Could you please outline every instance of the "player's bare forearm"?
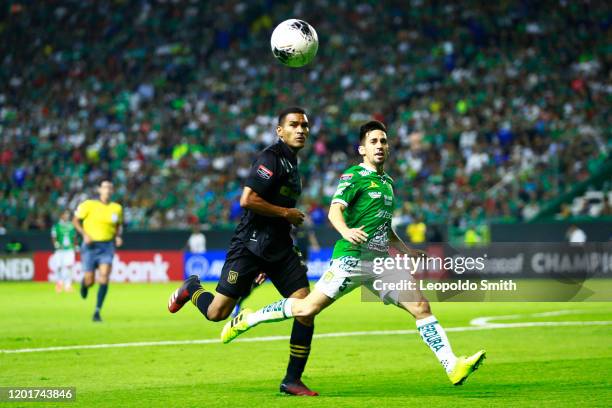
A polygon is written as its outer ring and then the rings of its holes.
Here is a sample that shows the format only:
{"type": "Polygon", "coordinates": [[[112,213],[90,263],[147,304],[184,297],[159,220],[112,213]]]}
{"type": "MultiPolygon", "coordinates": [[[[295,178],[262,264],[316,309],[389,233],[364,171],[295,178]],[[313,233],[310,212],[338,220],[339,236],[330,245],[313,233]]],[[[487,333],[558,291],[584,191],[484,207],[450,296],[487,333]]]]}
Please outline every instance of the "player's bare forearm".
{"type": "Polygon", "coordinates": [[[364,243],[367,241],[368,234],[363,230],[366,226],[362,226],[358,228],[350,228],[346,223],[343,213],[346,208],[345,204],[337,203],[332,203],[329,211],[328,218],[335,229],[340,233],[343,238],[351,243],[356,245],[364,243]]]}
{"type": "Polygon", "coordinates": [[[116,229],[115,235],[115,239],[117,237],[122,237],[123,229],[123,225],[121,224],[119,224],[116,229]]]}
{"type": "Polygon", "coordinates": [[[284,217],[288,209],[286,208],[274,205],[268,202],[255,193],[251,193],[246,200],[241,200],[241,206],[246,209],[253,211],[257,214],[272,217],[284,217]]]}
{"type": "Polygon", "coordinates": [[[425,252],[420,250],[411,248],[402,241],[392,228],[389,233],[389,237],[390,245],[397,250],[410,256],[417,257],[423,255],[427,256],[425,252]]]}
{"type": "Polygon", "coordinates": [[[301,225],[305,216],[301,211],[295,208],[288,208],[279,206],[272,204],[264,199],[262,197],[249,187],[245,187],[240,200],[241,207],[252,211],[260,215],[271,217],[276,217],[285,219],[294,225],[301,225]]]}
{"type": "Polygon", "coordinates": [[[346,207],[342,204],[338,203],[332,203],[329,210],[328,218],[334,228],[342,235],[343,235],[350,229],[346,224],[343,213],[346,207]]]}
{"type": "Polygon", "coordinates": [[[396,233],[393,229],[390,229],[389,234],[389,240],[391,247],[392,247],[403,253],[405,253],[409,255],[412,255],[413,250],[406,245],[396,233]]]}
{"type": "Polygon", "coordinates": [[[123,227],[120,223],[117,227],[115,235],[115,244],[117,247],[121,247],[123,243],[122,236],[123,231],[123,227]]]}

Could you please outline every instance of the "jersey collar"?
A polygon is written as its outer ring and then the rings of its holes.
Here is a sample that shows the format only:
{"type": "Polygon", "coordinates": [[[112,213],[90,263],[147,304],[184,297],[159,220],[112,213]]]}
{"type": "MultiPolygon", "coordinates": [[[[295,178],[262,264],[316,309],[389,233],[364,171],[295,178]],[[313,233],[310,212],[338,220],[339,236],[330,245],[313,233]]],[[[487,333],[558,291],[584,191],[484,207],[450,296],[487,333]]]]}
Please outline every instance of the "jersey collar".
{"type": "Polygon", "coordinates": [[[102,204],[106,206],[110,205],[112,202],[112,201],[111,199],[108,203],[104,203],[99,197],[94,199],[96,200],[94,201],[97,201],[102,204]]]}
{"type": "MultiPolygon", "coordinates": [[[[359,166],[373,173],[378,174],[376,168],[367,164],[362,162],[362,163],[359,164],[359,166]]],[[[383,173],[378,175],[382,176],[381,177],[387,174],[383,171],[383,173]]]]}
{"type": "Polygon", "coordinates": [[[286,157],[292,160],[298,161],[297,160],[297,155],[284,141],[279,138],[278,142],[277,142],[280,147],[281,150],[286,157]]]}

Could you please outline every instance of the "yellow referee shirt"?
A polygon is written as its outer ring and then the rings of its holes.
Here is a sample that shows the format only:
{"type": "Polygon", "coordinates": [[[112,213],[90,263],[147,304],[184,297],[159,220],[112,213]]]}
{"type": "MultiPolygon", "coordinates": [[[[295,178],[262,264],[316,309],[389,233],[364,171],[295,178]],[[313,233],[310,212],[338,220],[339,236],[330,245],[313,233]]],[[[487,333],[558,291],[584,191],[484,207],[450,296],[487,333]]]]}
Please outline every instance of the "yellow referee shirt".
{"type": "Polygon", "coordinates": [[[123,221],[122,207],[119,203],[112,202],[105,204],[98,200],[86,200],[78,206],[75,214],[77,218],[82,219],[84,232],[91,237],[93,241],[110,241],[114,239],[117,228],[123,221]]]}

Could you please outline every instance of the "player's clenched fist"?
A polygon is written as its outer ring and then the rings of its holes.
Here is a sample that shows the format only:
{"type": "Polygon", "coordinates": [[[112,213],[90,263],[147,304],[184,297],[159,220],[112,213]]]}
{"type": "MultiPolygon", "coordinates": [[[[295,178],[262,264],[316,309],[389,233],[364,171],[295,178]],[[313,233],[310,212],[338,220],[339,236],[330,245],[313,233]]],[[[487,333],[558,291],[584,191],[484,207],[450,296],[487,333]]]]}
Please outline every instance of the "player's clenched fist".
{"type": "Polygon", "coordinates": [[[366,226],[362,226],[358,228],[351,228],[342,234],[343,238],[353,244],[358,244],[365,243],[367,240],[368,234],[363,230],[366,226]]]}
{"type": "Polygon", "coordinates": [[[305,214],[301,211],[295,208],[288,208],[286,212],[285,217],[292,225],[300,226],[304,222],[305,216],[305,214]]]}

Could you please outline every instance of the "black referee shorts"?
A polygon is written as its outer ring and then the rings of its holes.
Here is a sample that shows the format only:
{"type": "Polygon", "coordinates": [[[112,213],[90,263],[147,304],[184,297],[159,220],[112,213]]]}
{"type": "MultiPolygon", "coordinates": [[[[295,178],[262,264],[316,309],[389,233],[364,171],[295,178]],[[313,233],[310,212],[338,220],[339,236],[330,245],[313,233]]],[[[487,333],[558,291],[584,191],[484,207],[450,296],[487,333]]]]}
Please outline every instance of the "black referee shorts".
{"type": "Polygon", "coordinates": [[[290,250],[279,260],[272,262],[266,261],[250,252],[241,241],[236,240],[230,245],[216,290],[220,294],[236,299],[247,296],[250,292],[253,281],[260,272],[264,272],[268,277],[282,296],[286,298],[299,289],[310,286],[306,275],[307,269],[306,263],[302,258],[299,250],[295,246],[290,250]]]}

